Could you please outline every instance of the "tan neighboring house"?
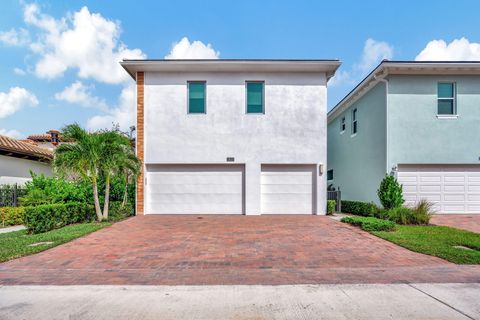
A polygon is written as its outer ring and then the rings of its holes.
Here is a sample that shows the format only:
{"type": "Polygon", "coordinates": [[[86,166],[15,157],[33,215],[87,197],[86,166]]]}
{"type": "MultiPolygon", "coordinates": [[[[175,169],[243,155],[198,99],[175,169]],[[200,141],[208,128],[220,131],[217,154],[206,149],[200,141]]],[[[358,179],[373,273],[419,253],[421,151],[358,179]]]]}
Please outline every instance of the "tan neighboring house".
{"type": "Polygon", "coordinates": [[[27,137],[27,139],[20,141],[30,143],[42,148],[47,148],[45,149],[54,150],[62,141],[63,143],[62,137],[59,131],[55,130],[50,130],[43,134],[34,134],[27,137]]]}
{"type": "Polygon", "coordinates": [[[48,148],[38,146],[34,143],[17,140],[4,136],[0,135],[0,185],[7,184],[17,184],[21,185],[30,180],[31,180],[31,176],[30,171],[37,173],[42,173],[46,175],[52,175],[51,161],[53,158],[53,152],[48,148]]]}

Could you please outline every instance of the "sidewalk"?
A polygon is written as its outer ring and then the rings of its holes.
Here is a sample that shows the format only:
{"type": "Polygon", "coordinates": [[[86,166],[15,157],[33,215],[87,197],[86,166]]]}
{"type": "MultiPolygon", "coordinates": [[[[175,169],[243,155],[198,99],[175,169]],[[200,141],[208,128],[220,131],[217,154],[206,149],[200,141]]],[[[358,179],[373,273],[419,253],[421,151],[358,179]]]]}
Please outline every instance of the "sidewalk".
{"type": "Polygon", "coordinates": [[[7,227],[3,228],[0,228],[0,234],[12,232],[26,229],[26,227],[22,225],[18,225],[16,226],[7,227]]]}
{"type": "Polygon", "coordinates": [[[369,285],[300,285],[278,286],[6,286],[0,287],[0,319],[178,319],[369,319],[480,319],[480,284],[389,284],[383,285],[371,284],[369,285]]]}

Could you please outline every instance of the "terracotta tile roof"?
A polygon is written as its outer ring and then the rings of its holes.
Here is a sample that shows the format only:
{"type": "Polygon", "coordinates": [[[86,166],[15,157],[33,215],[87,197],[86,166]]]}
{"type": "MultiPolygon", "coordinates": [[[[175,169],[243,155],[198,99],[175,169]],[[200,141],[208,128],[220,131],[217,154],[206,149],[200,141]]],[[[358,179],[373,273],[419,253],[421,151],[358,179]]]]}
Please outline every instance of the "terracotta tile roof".
{"type": "Polygon", "coordinates": [[[37,134],[29,135],[28,138],[29,140],[38,141],[42,141],[46,140],[49,141],[51,140],[51,136],[52,135],[44,133],[46,134],[37,134]]]}
{"type": "Polygon", "coordinates": [[[14,153],[18,153],[37,157],[41,157],[51,159],[53,158],[53,152],[45,148],[42,148],[28,142],[24,142],[0,135],[0,150],[9,151],[14,153]]]}

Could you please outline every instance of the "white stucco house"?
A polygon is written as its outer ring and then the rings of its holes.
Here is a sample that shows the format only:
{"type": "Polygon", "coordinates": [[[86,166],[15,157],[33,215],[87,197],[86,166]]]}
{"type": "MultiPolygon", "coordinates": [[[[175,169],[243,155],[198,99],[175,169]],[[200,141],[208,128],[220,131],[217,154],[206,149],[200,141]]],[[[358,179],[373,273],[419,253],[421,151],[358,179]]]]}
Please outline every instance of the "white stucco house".
{"type": "Polygon", "coordinates": [[[4,136],[0,136],[0,185],[9,184],[15,184],[22,185],[27,181],[31,180],[31,176],[30,171],[34,172],[38,174],[52,175],[51,161],[53,157],[52,151],[29,143],[17,140],[4,136]]]}
{"type": "Polygon", "coordinates": [[[339,60],[125,60],[120,63],[137,83],[137,154],[144,164],[137,186],[137,214],[326,214],[326,171],[327,83],[340,65],[339,60]]]}

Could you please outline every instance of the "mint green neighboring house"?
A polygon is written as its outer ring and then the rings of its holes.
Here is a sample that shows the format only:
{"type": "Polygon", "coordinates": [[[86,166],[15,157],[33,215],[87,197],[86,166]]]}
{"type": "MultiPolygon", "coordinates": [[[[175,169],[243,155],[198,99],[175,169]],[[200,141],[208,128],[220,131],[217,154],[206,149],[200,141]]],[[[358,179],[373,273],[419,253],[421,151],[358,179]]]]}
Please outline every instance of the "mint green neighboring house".
{"type": "Polygon", "coordinates": [[[439,213],[480,213],[480,62],[418,62],[385,60],[381,63],[328,113],[328,155],[327,175],[328,185],[342,191],[342,200],[356,200],[379,203],[376,193],[380,182],[385,174],[394,174],[403,186],[404,197],[408,206],[421,199],[426,199],[435,204],[435,210],[439,213]]]}

